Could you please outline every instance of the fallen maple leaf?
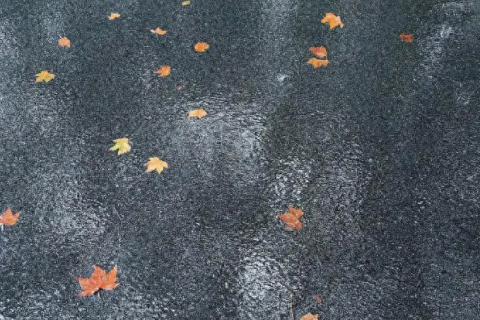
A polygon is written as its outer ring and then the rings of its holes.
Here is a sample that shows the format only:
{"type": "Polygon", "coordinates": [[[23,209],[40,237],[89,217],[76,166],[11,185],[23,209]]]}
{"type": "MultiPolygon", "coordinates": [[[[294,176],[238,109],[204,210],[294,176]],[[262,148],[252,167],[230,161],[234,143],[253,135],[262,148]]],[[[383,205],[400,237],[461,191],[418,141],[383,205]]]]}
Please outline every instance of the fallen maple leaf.
{"type": "Polygon", "coordinates": [[[184,1],[180,4],[183,6],[187,6],[191,4],[191,1],[184,1]]]}
{"type": "Polygon", "coordinates": [[[278,216],[285,224],[286,222],[286,229],[302,230],[303,226],[301,222],[300,219],[303,215],[304,214],[302,210],[298,208],[298,209],[289,206],[288,209],[289,211],[278,216]]]}
{"type": "Polygon", "coordinates": [[[76,278],[82,288],[82,292],[78,293],[78,296],[90,296],[101,289],[104,290],[112,290],[118,286],[117,279],[117,266],[115,266],[110,272],[106,273],[100,266],[94,265],[94,270],[90,278],[84,278],[78,277],[76,278]]]}
{"type": "Polygon", "coordinates": [[[11,226],[15,225],[19,217],[21,212],[18,212],[14,214],[13,213],[11,209],[12,208],[7,208],[0,216],[0,227],[3,232],[4,225],[11,226]]]}
{"type": "Polygon", "coordinates": [[[403,33],[399,35],[399,38],[404,41],[409,43],[413,42],[413,35],[411,34],[405,34],[403,33]]]}
{"type": "Polygon", "coordinates": [[[336,16],[335,14],[331,13],[326,13],[325,17],[321,20],[321,23],[325,24],[328,23],[330,27],[330,30],[338,26],[340,26],[341,29],[342,27],[343,29],[344,25],[341,20],[340,16],[336,16]]]}
{"type": "Polygon", "coordinates": [[[108,20],[113,20],[119,18],[120,18],[121,15],[118,13],[112,13],[108,16],[108,20]]]}
{"type": "Polygon", "coordinates": [[[153,157],[148,159],[150,160],[144,165],[147,166],[146,172],[151,172],[155,170],[156,170],[159,175],[164,169],[164,168],[168,168],[168,163],[162,160],[157,157],[153,157]]]}
{"type": "Polygon", "coordinates": [[[118,155],[120,155],[128,152],[131,150],[131,146],[129,144],[129,139],[127,138],[119,138],[121,139],[116,139],[112,141],[115,143],[109,150],[112,151],[118,150],[118,155]]]}
{"type": "Polygon", "coordinates": [[[201,118],[207,115],[207,112],[205,110],[201,108],[202,109],[197,109],[189,111],[188,118],[196,117],[200,119],[201,118]]]}
{"type": "Polygon", "coordinates": [[[168,32],[165,30],[157,27],[156,29],[152,30],[150,30],[151,32],[156,34],[159,35],[164,35],[168,32]]]}
{"type": "Polygon", "coordinates": [[[195,44],[194,49],[197,52],[204,52],[209,49],[209,44],[205,42],[199,42],[195,44]]]}
{"type": "Polygon", "coordinates": [[[318,68],[318,67],[322,66],[326,67],[328,65],[329,61],[326,59],[319,59],[312,57],[307,62],[307,63],[312,65],[314,69],[318,68]]]}
{"type": "Polygon", "coordinates": [[[153,73],[159,74],[160,77],[166,77],[170,75],[171,71],[171,67],[167,65],[163,65],[165,66],[162,66],[156,71],[153,73]]]}
{"type": "Polygon", "coordinates": [[[42,70],[41,72],[35,75],[37,77],[35,83],[43,81],[47,83],[51,80],[55,78],[55,76],[53,73],[49,73],[47,70],[42,70]]]}
{"type": "Polygon", "coordinates": [[[318,320],[318,315],[314,315],[310,313],[309,313],[305,315],[301,318],[298,320],[318,320]]]}
{"type": "Polygon", "coordinates": [[[63,37],[58,40],[58,45],[61,47],[65,47],[69,48],[71,47],[71,43],[69,39],[67,37],[63,37]]]}
{"type": "Polygon", "coordinates": [[[319,58],[327,58],[327,51],[325,47],[323,46],[319,47],[312,47],[310,48],[310,52],[317,56],[319,58]]]}

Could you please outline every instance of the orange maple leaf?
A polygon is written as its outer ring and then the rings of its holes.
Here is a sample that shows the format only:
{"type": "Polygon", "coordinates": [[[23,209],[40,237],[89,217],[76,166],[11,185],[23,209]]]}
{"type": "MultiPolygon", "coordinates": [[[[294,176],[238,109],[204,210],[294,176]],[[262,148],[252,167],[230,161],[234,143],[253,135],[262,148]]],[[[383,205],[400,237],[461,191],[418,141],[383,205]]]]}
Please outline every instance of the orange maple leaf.
{"type": "Polygon", "coordinates": [[[404,41],[408,43],[414,42],[413,41],[413,35],[411,34],[405,34],[403,33],[399,35],[399,38],[404,41]]]}
{"type": "Polygon", "coordinates": [[[197,109],[189,111],[188,118],[196,117],[200,119],[201,118],[207,115],[207,112],[205,110],[201,108],[202,109],[197,109]]]}
{"type": "Polygon", "coordinates": [[[209,44],[205,42],[199,42],[194,45],[194,50],[197,52],[204,52],[209,49],[209,44]]]}
{"type": "Polygon", "coordinates": [[[69,39],[67,37],[63,37],[58,40],[58,45],[61,47],[65,47],[69,48],[71,47],[71,43],[69,39]]]}
{"type": "Polygon", "coordinates": [[[163,65],[165,66],[162,66],[156,71],[153,73],[159,74],[160,77],[166,77],[170,75],[171,71],[171,67],[167,65],[163,65]]]}
{"type": "Polygon", "coordinates": [[[149,158],[149,161],[144,165],[147,166],[146,172],[151,172],[156,170],[159,175],[164,169],[164,168],[168,168],[168,163],[162,160],[157,157],[151,157],[153,158],[149,158]]]}
{"type": "Polygon", "coordinates": [[[101,289],[104,290],[112,290],[118,286],[117,279],[117,265],[108,273],[100,267],[98,265],[94,265],[94,270],[90,278],[84,278],[78,277],[76,278],[82,288],[82,292],[78,293],[78,296],[90,296],[101,289]]]}
{"type": "Polygon", "coordinates": [[[152,30],[150,30],[151,32],[156,34],[159,35],[164,35],[168,32],[165,30],[157,27],[156,29],[152,30]]]}
{"type": "Polygon", "coordinates": [[[314,69],[318,68],[318,67],[322,66],[326,67],[328,65],[329,61],[326,59],[319,59],[312,57],[307,62],[307,63],[312,65],[314,69]]]}
{"type": "Polygon", "coordinates": [[[325,47],[323,46],[319,46],[321,47],[310,47],[310,52],[317,56],[317,57],[322,59],[327,58],[327,51],[325,47]]]}
{"type": "Polygon", "coordinates": [[[336,15],[330,12],[328,14],[327,12],[325,16],[321,21],[321,23],[325,24],[328,23],[330,27],[330,30],[338,26],[341,28],[345,27],[341,20],[340,16],[336,16],[336,15]]]}
{"type": "Polygon", "coordinates": [[[302,320],[319,320],[318,317],[318,315],[314,315],[310,313],[309,313],[305,315],[301,318],[299,319],[302,320]]]}
{"type": "Polygon", "coordinates": [[[300,220],[304,213],[303,212],[300,208],[294,208],[290,206],[288,208],[289,211],[278,216],[285,224],[286,222],[286,229],[302,230],[303,226],[300,220]]]}
{"type": "Polygon", "coordinates": [[[108,20],[113,20],[119,18],[120,18],[121,15],[118,13],[112,13],[108,16],[108,20]]]}
{"type": "Polygon", "coordinates": [[[0,217],[0,227],[3,232],[3,229],[4,225],[11,226],[15,225],[19,217],[21,212],[18,212],[14,214],[13,213],[11,209],[12,208],[7,208],[0,217]]]}

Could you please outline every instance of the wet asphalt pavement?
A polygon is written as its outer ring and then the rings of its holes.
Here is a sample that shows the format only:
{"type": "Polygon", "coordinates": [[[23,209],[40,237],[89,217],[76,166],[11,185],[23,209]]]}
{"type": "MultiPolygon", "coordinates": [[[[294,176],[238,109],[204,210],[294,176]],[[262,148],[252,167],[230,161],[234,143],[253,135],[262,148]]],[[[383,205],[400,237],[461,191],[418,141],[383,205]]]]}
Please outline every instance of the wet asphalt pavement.
{"type": "Polygon", "coordinates": [[[354,0],[306,1],[293,0],[235,1],[192,0],[191,6],[181,6],[179,1],[90,1],[56,0],[32,1],[3,0],[0,6],[0,210],[23,211],[18,223],[0,234],[0,319],[215,319],[290,320],[290,294],[294,295],[293,309],[296,319],[311,311],[322,319],[480,319],[480,247],[479,243],[480,203],[480,1],[354,0]],[[77,297],[80,287],[75,276],[89,277],[94,263],[110,270],[117,263],[119,287],[98,297],[77,297]],[[306,217],[303,231],[287,232],[276,216],[290,205],[303,208],[306,217]],[[308,47],[326,45],[331,65],[314,70],[306,62],[311,56],[308,47]],[[120,157],[108,150],[114,138],[129,137],[133,151],[120,157]],[[144,162],[156,155],[170,164],[160,175],[145,173],[144,162]],[[330,30],[319,22],[327,11],[341,15],[345,28],[330,30]],[[45,68],[57,76],[49,83],[35,83],[34,75],[45,68]],[[203,108],[209,113],[204,119],[187,119],[188,110],[203,108]],[[152,72],[166,63],[172,67],[171,77],[160,78],[152,72]],[[203,55],[191,50],[198,40],[210,43],[210,50],[203,55]],[[72,42],[71,49],[58,48],[57,39],[66,35],[72,42]],[[411,45],[397,39],[402,32],[415,34],[411,45]],[[167,36],[157,36],[148,31],[157,27],[168,29],[167,36]],[[108,22],[109,12],[119,12],[122,18],[108,22]],[[313,295],[322,296],[322,303],[315,302],[313,295]]]}

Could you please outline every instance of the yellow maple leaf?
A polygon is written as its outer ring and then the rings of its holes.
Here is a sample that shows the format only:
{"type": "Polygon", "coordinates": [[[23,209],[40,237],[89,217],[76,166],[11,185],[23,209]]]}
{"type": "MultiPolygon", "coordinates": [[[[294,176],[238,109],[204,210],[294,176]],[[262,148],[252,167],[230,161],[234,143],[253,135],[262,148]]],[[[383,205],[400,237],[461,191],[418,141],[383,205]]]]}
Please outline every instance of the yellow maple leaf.
{"type": "Polygon", "coordinates": [[[183,6],[187,6],[191,4],[191,1],[184,1],[180,4],[183,6]]]}
{"type": "Polygon", "coordinates": [[[69,39],[67,37],[63,37],[58,40],[58,45],[61,47],[65,47],[69,48],[71,47],[71,43],[69,39]]]}
{"type": "Polygon", "coordinates": [[[129,144],[129,139],[127,138],[119,138],[121,139],[116,139],[112,141],[116,144],[109,149],[110,151],[114,151],[118,150],[118,155],[120,155],[128,152],[131,150],[131,146],[129,144]]]}
{"type": "Polygon", "coordinates": [[[41,72],[35,75],[37,77],[35,83],[43,81],[46,82],[46,83],[55,78],[55,75],[52,73],[50,73],[46,70],[42,70],[41,72]]]}
{"type": "Polygon", "coordinates": [[[144,165],[147,166],[146,172],[150,172],[155,171],[159,174],[165,169],[163,168],[168,168],[168,166],[167,162],[163,161],[157,157],[153,157],[148,159],[150,160],[144,165]]]}
{"type": "Polygon", "coordinates": [[[196,117],[200,119],[201,118],[207,115],[207,112],[203,109],[196,109],[189,111],[188,119],[189,118],[196,117]]]}
{"type": "Polygon", "coordinates": [[[341,20],[340,16],[336,16],[336,15],[330,12],[328,13],[326,13],[325,17],[320,21],[324,24],[328,23],[330,27],[330,30],[338,26],[341,28],[345,27],[341,20]]]}
{"type": "Polygon", "coordinates": [[[307,63],[312,65],[314,69],[318,68],[318,67],[322,66],[326,67],[327,66],[329,61],[325,59],[319,59],[312,57],[307,62],[307,63]]]}
{"type": "Polygon", "coordinates": [[[301,318],[299,319],[302,320],[319,320],[318,317],[318,315],[314,315],[310,313],[309,313],[305,315],[301,318]]]}
{"type": "Polygon", "coordinates": [[[121,15],[118,13],[113,13],[113,12],[108,16],[108,20],[114,20],[118,18],[120,18],[121,15]]]}
{"type": "Polygon", "coordinates": [[[167,65],[164,65],[154,72],[154,73],[159,74],[160,77],[166,77],[170,75],[171,71],[171,67],[167,65]]]}
{"type": "Polygon", "coordinates": [[[168,32],[167,31],[157,27],[156,29],[152,30],[150,30],[151,32],[156,34],[159,35],[164,35],[168,32]]]}

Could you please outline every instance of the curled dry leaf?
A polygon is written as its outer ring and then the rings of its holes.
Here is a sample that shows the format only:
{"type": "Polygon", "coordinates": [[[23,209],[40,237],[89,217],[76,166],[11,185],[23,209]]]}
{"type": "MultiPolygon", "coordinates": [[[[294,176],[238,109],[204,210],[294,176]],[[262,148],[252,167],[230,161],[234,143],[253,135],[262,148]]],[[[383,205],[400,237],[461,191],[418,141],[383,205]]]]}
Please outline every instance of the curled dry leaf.
{"type": "Polygon", "coordinates": [[[160,77],[166,77],[170,75],[171,71],[171,67],[167,65],[163,65],[165,66],[162,66],[156,71],[153,73],[159,74],[160,77]]]}
{"type": "Polygon", "coordinates": [[[307,63],[312,65],[314,69],[315,69],[321,66],[326,67],[328,67],[327,66],[329,62],[327,59],[320,59],[312,57],[307,62],[307,63]]]}
{"type": "Polygon", "coordinates": [[[297,209],[289,206],[288,209],[289,211],[278,216],[285,224],[286,222],[286,229],[295,230],[300,231],[303,227],[302,223],[300,220],[304,213],[301,209],[297,209]]]}
{"type": "Polygon", "coordinates": [[[205,110],[201,108],[202,109],[197,109],[189,111],[188,118],[196,117],[200,119],[201,118],[207,115],[207,112],[205,110]]]}
{"type": "Polygon", "coordinates": [[[310,48],[310,52],[317,56],[319,58],[323,59],[327,58],[327,51],[325,47],[323,46],[319,46],[321,47],[312,47],[310,48]]]}
{"type": "Polygon", "coordinates": [[[119,138],[112,141],[116,144],[109,149],[110,151],[114,151],[118,150],[118,155],[120,155],[128,152],[131,150],[131,146],[129,144],[129,139],[127,138],[119,138]]]}
{"type": "Polygon", "coordinates": [[[330,30],[336,28],[334,27],[340,26],[341,29],[342,27],[343,29],[344,25],[341,20],[340,16],[336,16],[336,15],[330,12],[328,13],[326,13],[325,17],[320,21],[324,24],[328,23],[330,27],[330,30]]]}
{"type": "Polygon", "coordinates": [[[194,50],[197,52],[204,52],[209,49],[209,44],[205,42],[199,42],[194,45],[194,50]]]}
{"type": "Polygon", "coordinates": [[[78,277],[76,278],[82,288],[82,292],[78,293],[78,296],[90,296],[101,289],[104,290],[112,290],[118,286],[117,279],[117,265],[108,273],[100,267],[94,264],[94,271],[90,278],[84,278],[78,277]]]}
{"type": "Polygon", "coordinates": [[[71,43],[69,39],[67,37],[63,37],[58,40],[58,44],[60,47],[64,47],[69,48],[71,47],[71,43]]]}
{"type": "Polygon", "coordinates": [[[412,43],[413,41],[413,35],[411,34],[405,34],[403,33],[399,35],[399,38],[404,41],[408,43],[412,43]]]}
{"type": "Polygon", "coordinates": [[[180,4],[183,6],[187,6],[191,4],[191,1],[184,1],[180,4]]]}
{"type": "Polygon", "coordinates": [[[118,18],[120,18],[121,15],[118,13],[112,13],[108,16],[108,20],[114,20],[118,18]]]}
{"type": "Polygon", "coordinates": [[[42,81],[46,82],[46,83],[55,78],[55,75],[52,73],[50,73],[46,70],[42,70],[41,72],[35,75],[37,77],[35,83],[42,82],[42,81]]]}
{"type": "Polygon", "coordinates": [[[302,320],[318,320],[318,315],[314,315],[310,313],[309,313],[305,315],[301,318],[299,319],[302,320]]]}
{"type": "Polygon", "coordinates": [[[159,35],[164,35],[168,32],[165,30],[157,27],[157,28],[153,30],[149,30],[153,33],[159,35]]]}
{"type": "Polygon", "coordinates": [[[144,165],[147,166],[146,172],[150,172],[155,171],[159,174],[165,169],[163,168],[168,168],[168,163],[162,160],[157,157],[153,157],[148,159],[150,160],[144,165]]]}
{"type": "Polygon", "coordinates": [[[7,208],[0,216],[0,226],[3,231],[3,225],[11,226],[15,225],[19,217],[21,212],[18,212],[14,214],[11,209],[12,208],[7,208]]]}

